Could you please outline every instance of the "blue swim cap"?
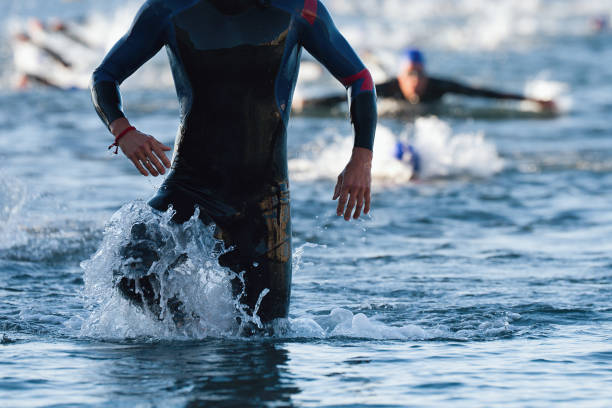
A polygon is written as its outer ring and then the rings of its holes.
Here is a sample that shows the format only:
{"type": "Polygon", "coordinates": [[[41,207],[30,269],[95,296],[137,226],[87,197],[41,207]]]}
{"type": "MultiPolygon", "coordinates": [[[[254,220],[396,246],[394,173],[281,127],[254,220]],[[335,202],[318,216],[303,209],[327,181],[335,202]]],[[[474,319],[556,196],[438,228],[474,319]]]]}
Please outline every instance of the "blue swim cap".
{"type": "Polygon", "coordinates": [[[406,61],[423,65],[425,65],[425,59],[422,53],[419,49],[413,48],[406,48],[403,52],[403,53],[402,57],[404,61],[406,61]]]}

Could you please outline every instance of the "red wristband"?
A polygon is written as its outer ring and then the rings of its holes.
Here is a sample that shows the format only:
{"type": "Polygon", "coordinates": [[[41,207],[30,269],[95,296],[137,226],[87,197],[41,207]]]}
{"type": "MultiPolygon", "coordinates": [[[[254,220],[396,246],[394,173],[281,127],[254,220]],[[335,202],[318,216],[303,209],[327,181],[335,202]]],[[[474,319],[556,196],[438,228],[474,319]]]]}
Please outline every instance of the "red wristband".
{"type": "Polygon", "coordinates": [[[118,135],[116,137],[114,143],[109,146],[108,149],[112,149],[112,147],[116,147],[114,154],[118,154],[118,150],[119,146],[118,143],[121,138],[131,131],[137,129],[133,126],[130,126],[124,130],[118,135]]]}

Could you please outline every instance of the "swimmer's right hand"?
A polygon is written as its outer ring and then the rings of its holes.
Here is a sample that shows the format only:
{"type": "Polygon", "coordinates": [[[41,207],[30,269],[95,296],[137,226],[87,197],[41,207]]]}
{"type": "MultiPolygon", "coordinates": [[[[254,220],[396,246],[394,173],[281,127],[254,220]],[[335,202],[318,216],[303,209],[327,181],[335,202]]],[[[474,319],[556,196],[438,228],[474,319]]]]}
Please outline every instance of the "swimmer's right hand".
{"type": "MultiPolygon", "coordinates": [[[[131,160],[134,165],[142,175],[147,176],[150,174],[155,177],[161,174],[165,174],[166,168],[170,168],[171,164],[165,153],[171,150],[171,148],[163,144],[151,136],[134,129],[126,134],[119,140],[118,144],[124,154],[131,160]]],[[[111,125],[111,131],[118,134],[123,130],[130,126],[128,122],[126,127],[124,123],[117,123],[113,122],[111,125]]],[[[123,117],[121,120],[127,122],[123,117]]]]}
{"type": "Polygon", "coordinates": [[[538,100],[537,102],[542,110],[548,112],[555,112],[557,111],[557,107],[556,103],[552,100],[538,100]]]}

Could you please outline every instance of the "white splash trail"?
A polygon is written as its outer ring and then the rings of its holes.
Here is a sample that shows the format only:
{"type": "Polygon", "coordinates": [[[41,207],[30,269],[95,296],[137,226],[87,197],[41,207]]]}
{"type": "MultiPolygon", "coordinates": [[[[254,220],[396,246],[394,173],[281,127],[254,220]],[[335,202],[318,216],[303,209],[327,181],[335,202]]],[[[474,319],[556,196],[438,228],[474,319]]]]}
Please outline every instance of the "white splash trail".
{"type": "MultiPolygon", "coordinates": [[[[463,176],[485,178],[501,171],[505,164],[499,156],[493,143],[487,141],[482,133],[454,134],[447,123],[435,117],[418,118],[414,127],[414,135],[403,137],[397,136],[388,128],[379,124],[374,145],[374,156],[372,168],[372,174],[375,184],[384,185],[401,185],[410,181],[414,176],[412,167],[394,158],[397,141],[401,139],[406,143],[411,143],[419,154],[421,159],[421,171],[418,179],[427,179],[455,177],[463,176]]],[[[353,144],[353,136],[339,137],[331,143],[326,145],[319,142],[305,148],[306,152],[302,156],[289,161],[290,176],[293,180],[304,181],[322,179],[335,179],[342,170],[350,155],[353,144]]]]}

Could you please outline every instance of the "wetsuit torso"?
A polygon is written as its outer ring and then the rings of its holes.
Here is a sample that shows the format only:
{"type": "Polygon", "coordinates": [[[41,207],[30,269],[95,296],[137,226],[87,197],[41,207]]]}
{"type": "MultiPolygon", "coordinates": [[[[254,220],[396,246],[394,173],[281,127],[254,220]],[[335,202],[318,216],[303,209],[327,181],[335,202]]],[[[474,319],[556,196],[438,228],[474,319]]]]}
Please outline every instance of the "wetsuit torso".
{"type": "MultiPolygon", "coordinates": [[[[434,103],[439,101],[446,94],[456,94],[477,97],[520,100],[524,99],[524,96],[513,94],[500,92],[492,90],[468,86],[455,81],[431,77],[427,77],[427,85],[423,94],[419,96],[419,103],[434,103]]],[[[376,91],[379,97],[389,98],[401,100],[406,100],[400,88],[399,81],[395,78],[386,82],[376,85],[376,91]]]]}
{"type": "Polygon", "coordinates": [[[216,223],[221,239],[234,248],[219,261],[237,272],[246,271],[246,293],[243,301],[252,310],[264,288],[270,289],[260,306],[260,317],[264,320],[287,316],[291,276],[291,238],[286,150],[286,129],[303,46],[350,90],[351,114],[355,132],[355,146],[371,149],[376,125],[375,91],[371,77],[358,57],[337,30],[324,6],[317,0],[149,0],[144,4],[129,32],[115,45],[93,76],[92,95],[97,112],[107,125],[124,116],[121,107],[118,85],[165,45],[169,57],[181,109],[181,122],[176,141],[172,170],[156,196],[148,204],[162,212],[172,205],[176,211],[175,220],[181,222],[189,218],[197,204],[203,221],[216,223]]]}

